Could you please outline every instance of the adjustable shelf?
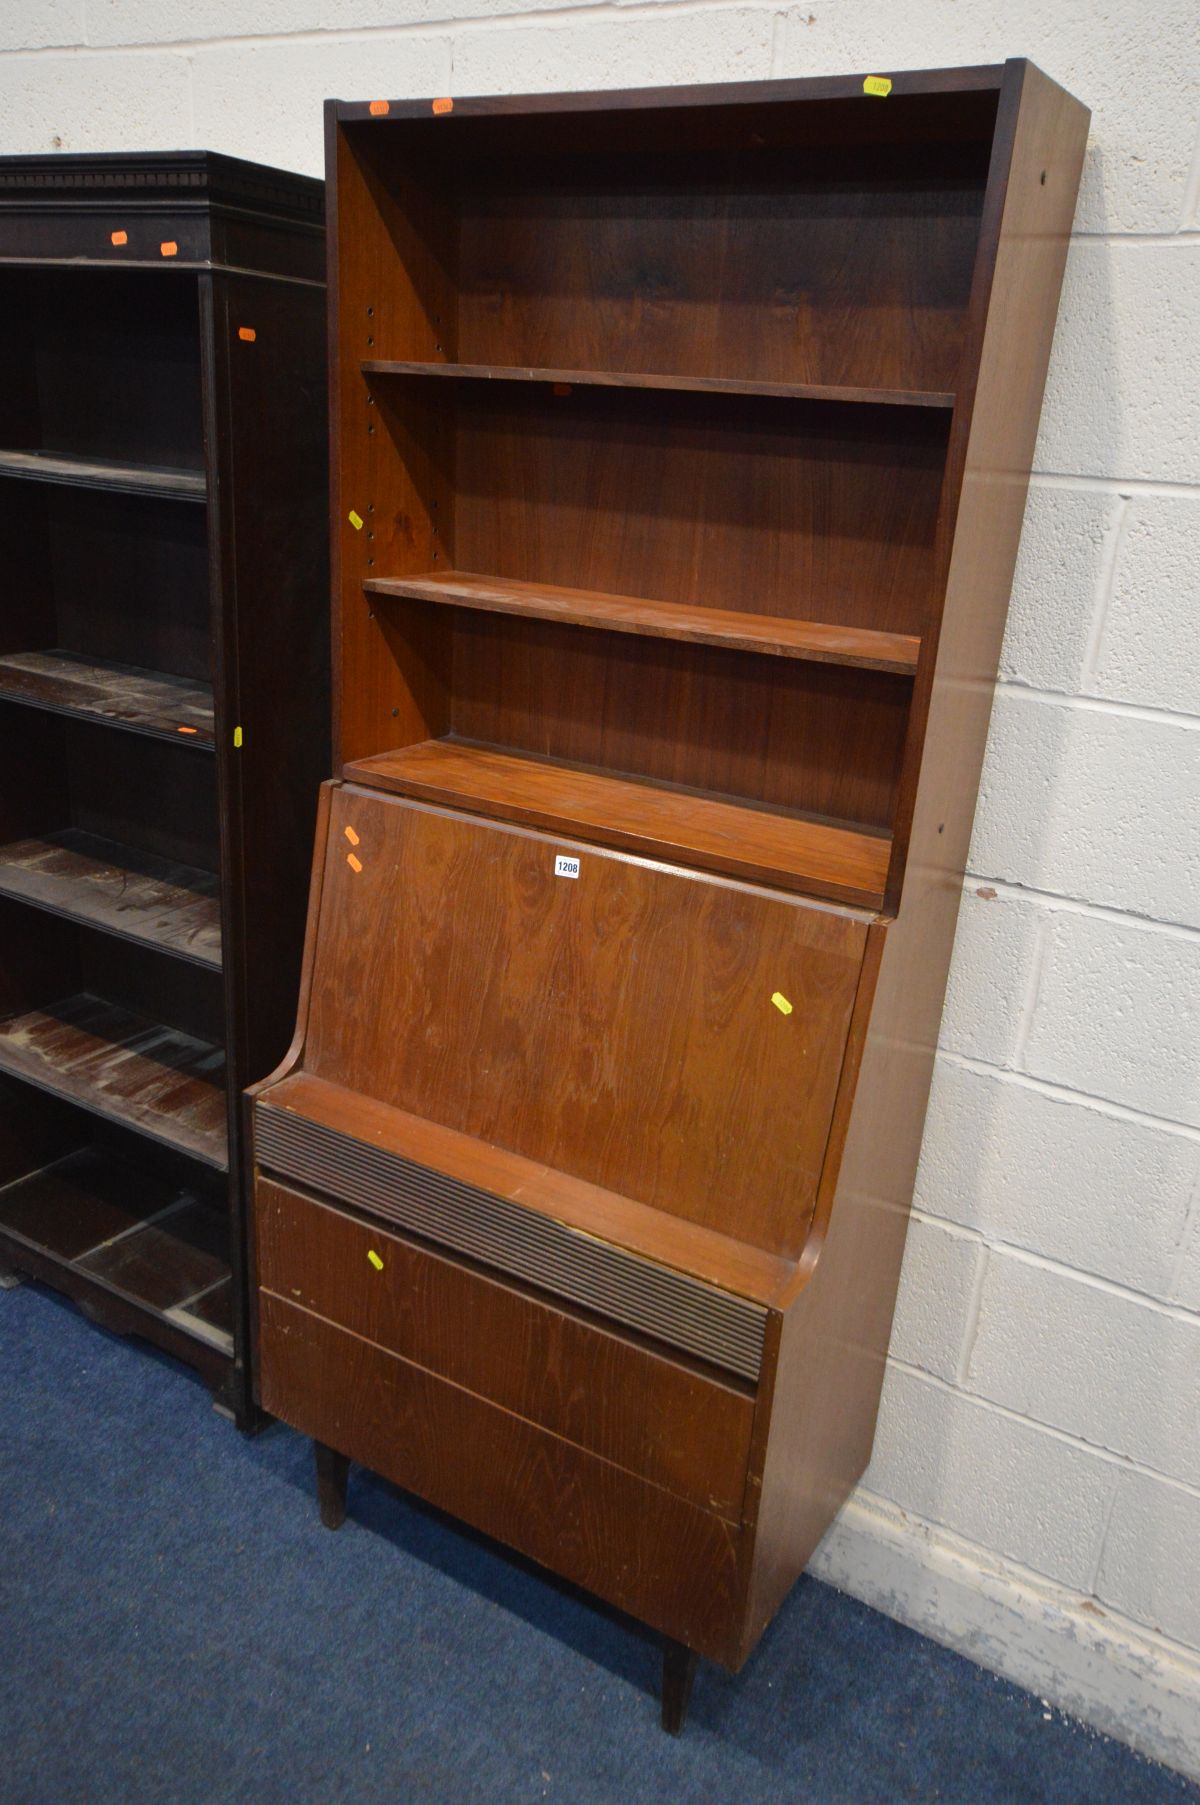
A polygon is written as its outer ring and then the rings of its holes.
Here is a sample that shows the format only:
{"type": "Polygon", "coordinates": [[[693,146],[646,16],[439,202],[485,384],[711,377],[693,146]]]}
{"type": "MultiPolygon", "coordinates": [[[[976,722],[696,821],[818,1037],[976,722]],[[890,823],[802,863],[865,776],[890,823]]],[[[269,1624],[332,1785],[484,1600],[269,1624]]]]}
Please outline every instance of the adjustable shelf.
{"type": "Polygon", "coordinates": [[[214,735],[214,705],[211,685],[191,678],[79,657],[63,650],[0,654],[0,699],[85,719],[101,720],[137,733],[180,738],[211,749],[214,735]]]}
{"type": "Polygon", "coordinates": [[[110,1120],[136,1128],[141,1133],[221,1171],[228,1167],[224,1055],[219,1047],[133,1013],[96,996],[83,994],[63,998],[40,1008],[0,1020],[0,1070],[110,1120]]]}
{"type": "Polygon", "coordinates": [[[919,637],[860,628],[838,627],[819,622],[666,603],[446,570],[401,578],[366,578],[362,586],[367,593],[442,605],[782,657],[905,674],[915,672],[920,649],[919,637]]]}
{"type": "Polygon", "coordinates": [[[62,916],[152,946],[218,970],[221,963],[220,888],[216,875],[73,829],[0,845],[0,895],[22,900],[62,916]]]}
{"type": "Polygon", "coordinates": [[[287,1044],[299,967],[306,857],[317,786],[327,767],[328,638],[325,609],[324,288],[322,184],[203,152],[0,159],[0,708],[0,1266],[56,1285],[108,1326],[144,1336],[197,1366],[238,1421],[252,1422],[240,1091],[276,1061],[287,1044]]]}
{"type": "Polygon", "coordinates": [[[50,452],[0,449],[0,474],[30,480],[135,494],[169,497],[190,501],[206,501],[207,479],[203,468],[199,470],[107,462],[95,457],[57,455],[50,452]]]}
{"type": "Polygon", "coordinates": [[[554,386],[593,386],[858,404],[943,409],[952,409],[956,398],[950,390],[912,390],[827,383],[779,382],[697,375],[693,376],[581,368],[535,368],[437,361],[425,362],[376,359],[362,359],[360,367],[365,375],[547,384],[554,386]]]}
{"type": "Polygon", "coordinates": [[[881,906],[890,850],[888,839],[835,826],[524,757],[508,756],[496,748],[451,741],[431,741],[351,764],[346,777],[394,792],[467,809],[490,818],[516,821],[575,838],[755,881],[801,890],[870,909],[881,906]]]}

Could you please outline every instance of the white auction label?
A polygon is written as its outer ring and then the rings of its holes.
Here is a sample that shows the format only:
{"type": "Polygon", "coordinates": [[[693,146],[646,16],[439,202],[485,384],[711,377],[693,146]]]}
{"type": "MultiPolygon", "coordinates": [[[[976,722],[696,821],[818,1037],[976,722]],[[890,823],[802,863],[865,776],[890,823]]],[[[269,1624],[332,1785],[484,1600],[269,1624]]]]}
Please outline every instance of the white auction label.
{"type": "Polygon", "coordinates": [[[580,872],[580,860],[576,857],[571,857],[564,855],[557,855],[555,861],[555,876],[577,879],[580,872]]]}

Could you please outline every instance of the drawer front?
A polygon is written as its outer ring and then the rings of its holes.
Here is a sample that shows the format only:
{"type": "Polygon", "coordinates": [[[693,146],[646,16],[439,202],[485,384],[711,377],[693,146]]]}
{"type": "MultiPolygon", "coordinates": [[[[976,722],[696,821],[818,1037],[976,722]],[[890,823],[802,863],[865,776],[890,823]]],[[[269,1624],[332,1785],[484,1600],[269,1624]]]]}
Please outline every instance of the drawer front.
{"type": "Polygon", "coordinates": [[[708,1376],[481,1272],[261,1177],[255,1186],[259,1284],[263,1291],[311,1312],[618,1466],[734,1522],[740,1521],[755,1404],[747,1391],[708,1376]]]}
{"type": "Polygon", "coordinates": [[[726,1665],[736,1661],[741,1597],[739,1550],[742,1534],[735,1526],[300,1307],[267,1293],[260,1296],[260,1365],[263,1406],[273,1414],[652,1626],[726,1665]]]}

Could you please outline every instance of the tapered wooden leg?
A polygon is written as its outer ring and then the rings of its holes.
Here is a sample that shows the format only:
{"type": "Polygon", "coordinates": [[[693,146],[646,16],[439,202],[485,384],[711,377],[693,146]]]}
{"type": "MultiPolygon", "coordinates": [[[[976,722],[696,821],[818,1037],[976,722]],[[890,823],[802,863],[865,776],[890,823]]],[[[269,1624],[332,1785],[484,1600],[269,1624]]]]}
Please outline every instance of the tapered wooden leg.
{"type": "Polygon", "coordinates": [[[697,1655],[684,1644],[667,1638],[664,1642],[662,1685],[662,1727],[670,1735],[679,1735],[684,1726],[698,1660],[697,1655]]]}
{"type": "Polygon", "coordinates": [[[349,1458],[322,1443],[313,1441],[321,1522],[327,1528],[333,1530],[340,1528],[345,1519],[349,1458]]]}

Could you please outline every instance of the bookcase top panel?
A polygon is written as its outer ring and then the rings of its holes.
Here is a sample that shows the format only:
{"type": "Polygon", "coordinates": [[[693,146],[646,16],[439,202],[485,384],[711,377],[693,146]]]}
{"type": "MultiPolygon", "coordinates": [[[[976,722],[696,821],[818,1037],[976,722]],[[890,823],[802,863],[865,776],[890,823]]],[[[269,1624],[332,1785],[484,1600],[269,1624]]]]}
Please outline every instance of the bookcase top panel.
{"type": "Polygon", "coordinates": [[[0,262],[172,268],[224,267],[317,282],[324,276],[324,184],[320,180],[204,150],[165,152],[74,153],[0,157],[0,262]]]}
{"type": "Polygon", "coordinates": [[[324,215],[324,183],[318,179],[206,150],[162,152],[64,153],[0,156],[0,208],[51,196],[60,202],[93,198],[119,190],[126,205],[145,206],[185,200],[205,206],[240,205],[281,217],[322,222],[324,215]]]}
{"type": "Polygon", "coordinates": [[[339,121],[498,116],[603,113],[641,109],[757,107],[789,103],[998,92],[1004,76],[1005,63],[926,70],[796,78],[786,80],[509,95],[505,94],[427,99],[349,101],[334,99],[326,103],[339,121]],[[864,82],[878,82],[882,78],[891,84],[885,97],[864,89],[864,82]]]}

